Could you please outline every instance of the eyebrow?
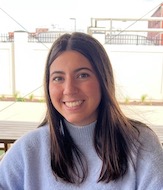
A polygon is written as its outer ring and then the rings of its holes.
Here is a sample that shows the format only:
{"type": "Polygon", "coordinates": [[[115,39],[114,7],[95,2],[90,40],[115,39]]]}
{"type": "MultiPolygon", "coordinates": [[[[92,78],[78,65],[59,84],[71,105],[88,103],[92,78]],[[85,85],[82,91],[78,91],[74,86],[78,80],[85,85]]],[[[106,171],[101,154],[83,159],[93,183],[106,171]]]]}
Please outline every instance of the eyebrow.
{"type": "MultiPolygon", "coordinates": [[[[82,70],[87,70],[93,73],[94,73],[92,69],[86,67],[82,67],[77,69],[74,71],[76,73],[82,70]]],[[[64,73],[66,72],[62,71],[57,70],[59,71],[54,71],[49,75],[52,76],[54,74],[66,74],[64,73]]]]}

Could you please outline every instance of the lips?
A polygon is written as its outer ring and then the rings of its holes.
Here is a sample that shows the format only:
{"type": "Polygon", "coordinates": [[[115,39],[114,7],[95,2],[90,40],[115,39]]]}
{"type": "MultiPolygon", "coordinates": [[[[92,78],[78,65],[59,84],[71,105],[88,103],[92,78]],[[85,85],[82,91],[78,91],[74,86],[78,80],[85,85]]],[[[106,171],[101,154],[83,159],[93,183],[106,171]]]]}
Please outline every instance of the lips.
{"type": "Polygon", "coordinates": [[[73,101],[69,102],[64,102],[67,107],[71,108],[81,105],[83,101],[81,100],[77,101],[73,101]]]}

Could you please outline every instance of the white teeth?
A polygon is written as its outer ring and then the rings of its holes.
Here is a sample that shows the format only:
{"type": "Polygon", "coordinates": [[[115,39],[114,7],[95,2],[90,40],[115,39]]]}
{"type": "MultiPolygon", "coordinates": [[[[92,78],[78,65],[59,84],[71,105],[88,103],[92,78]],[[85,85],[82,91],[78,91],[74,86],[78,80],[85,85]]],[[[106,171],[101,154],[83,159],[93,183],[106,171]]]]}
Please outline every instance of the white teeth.
{"type": "Polygon", "coordinates": [[[81,101],[69,102],[65,102],[65,104],[67,107],[71,107],[71,108],[79,105],[83,102],[80,100],[81,101]]]}

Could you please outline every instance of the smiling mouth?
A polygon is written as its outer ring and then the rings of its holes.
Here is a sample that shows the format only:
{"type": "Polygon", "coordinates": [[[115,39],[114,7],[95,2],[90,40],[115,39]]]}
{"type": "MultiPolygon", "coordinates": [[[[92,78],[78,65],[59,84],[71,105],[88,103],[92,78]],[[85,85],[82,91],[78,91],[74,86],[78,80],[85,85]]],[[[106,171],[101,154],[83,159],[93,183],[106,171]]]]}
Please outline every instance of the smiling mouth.
{"type": "Polygon", "coordinates": [[[64,102],[66,106],[72,108],[80,105],[84,102],[81,100],[77,101],[69,102],[64,102]]]}

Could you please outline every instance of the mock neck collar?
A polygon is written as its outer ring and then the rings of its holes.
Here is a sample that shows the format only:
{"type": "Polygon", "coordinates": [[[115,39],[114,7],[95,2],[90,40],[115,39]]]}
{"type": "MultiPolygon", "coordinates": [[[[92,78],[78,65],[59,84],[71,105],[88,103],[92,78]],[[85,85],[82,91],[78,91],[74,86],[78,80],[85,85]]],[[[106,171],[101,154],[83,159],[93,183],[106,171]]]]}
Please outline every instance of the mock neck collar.
{"type": "Polygon", "coordinates": [[[91,128],[91,125],[93,128],[93,125],[94,127],[97,122],[98,121],[95,121],[87,125],[82,126],[78,125],[75,125],[69,122],[65,119],[64,120],[64,121],[67,127],[70,128],[79,128],[77,129],[86,128],[91,128]]]}
{"type": "Polygon", "coordinates": [[[97,121],[96,121],[84,126],[77,126],[70,123],[66,120],[64,120],[64,121],[69,132],[71,136],[75,142],[75,143],[79,145],[83,145],[83,144],[91,142],[91,145],[93,141],[94,131],[97,121]]]}

